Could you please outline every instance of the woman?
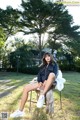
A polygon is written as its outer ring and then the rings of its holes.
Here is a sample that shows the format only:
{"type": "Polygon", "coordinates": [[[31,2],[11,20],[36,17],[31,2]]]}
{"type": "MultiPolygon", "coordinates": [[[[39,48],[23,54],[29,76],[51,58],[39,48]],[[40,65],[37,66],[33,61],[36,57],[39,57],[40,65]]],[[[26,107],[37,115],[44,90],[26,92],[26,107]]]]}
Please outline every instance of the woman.
{"type": "Polygon", "coordinates": [[[33,84],[29,84],[24,87],[23,93],[20,105],[19,110],[16,111],[9,116],[12,117],[20,117],[24,115],[24,114],[23,110],[26,102],[28,98],[28,93],[33,90],[36,90],[37,88],[41,89],[39,88],[43,88],[43,92],[41,92],[41,96],[40,94],[37,104],[37,107],[40,108],[42,107],[44,103],[45,97],[46,92],[49,90],[55,80],[55,78],[57,74],[57,65],[55,62],[53,65],[53,58],[51,54],[49,53],[45,53],[43,56],[43,64],[41,66],[40,70],[38,74],[37,80],[38,82],[33,84]]]}

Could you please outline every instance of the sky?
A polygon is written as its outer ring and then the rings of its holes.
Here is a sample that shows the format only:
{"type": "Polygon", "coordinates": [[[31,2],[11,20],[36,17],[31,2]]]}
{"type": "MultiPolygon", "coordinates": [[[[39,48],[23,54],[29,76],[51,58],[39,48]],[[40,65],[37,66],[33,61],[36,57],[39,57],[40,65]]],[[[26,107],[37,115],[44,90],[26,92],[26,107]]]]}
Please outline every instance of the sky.
{"type": "Polygon", "coordinates": [[[68,6],[67,8],[69,12],[69,15],[70,13],[73,17],[74,23],[76,25],[80,25],[80,6],[68,6]]]}
{"type": "MultiPolygon", "coordinates": [[[[69,15],[70,13],[73,17],[74,25],[80,25],[80,4],[78,5],[71,5],[67,6],[67,8],[69,12],[69,15]]],[[[21,0],[0,0],[0,8],[5,9],[6,9],[6,6],[10,6],[9,5],[13,7],[14,8],[19,8],[21,3],[21,0]]],[[[67,1],[68,0],[66,0],[66,1],[67,1]]],[[[20,34],[19,35],[20,37],[20,34]]],[[[79,0],[79,1],[80,1],[80,0],[79,0]]]]}
{"type": "Polygon", "coordinates": [[[21,2],[21,0],[0,0],[0,8],[1,8],[5,9],[7,5],[8,6],[9,5],[13,7],[14,8],[20,7],[19,6],[21,2]]]}

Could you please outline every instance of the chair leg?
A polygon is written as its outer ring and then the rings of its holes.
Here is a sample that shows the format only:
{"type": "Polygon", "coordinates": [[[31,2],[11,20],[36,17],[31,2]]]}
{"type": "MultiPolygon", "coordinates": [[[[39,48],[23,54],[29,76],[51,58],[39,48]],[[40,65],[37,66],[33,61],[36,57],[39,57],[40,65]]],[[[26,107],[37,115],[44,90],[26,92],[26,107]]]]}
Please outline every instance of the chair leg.
{"type": "MultiPolygon", "coordinates": [[[[29,108],[29,113],[31,111],[31,107],[32,97],[32,91],[30,91],[30,98],[29,103],[30,101],[29,108]]],[[[40,92],[39,91],[35,91],[37,95],[37,98],[36,99],[38,100],[40,92]]],[[[33,102],[35,102],[34,100],[33,102]]]]}
{"type": "Polygon", "coordinates": [[[60,109],[62,109],[62,100],[61,97],[62,99],[61,92],[60,90],[60,109]]]}
{"type": "Polygon", "coordinates": [[[37,96],[36,100],[37,98],[37,102],[39,97],[40,92],[41,91],[36,91],[37,96]]]}

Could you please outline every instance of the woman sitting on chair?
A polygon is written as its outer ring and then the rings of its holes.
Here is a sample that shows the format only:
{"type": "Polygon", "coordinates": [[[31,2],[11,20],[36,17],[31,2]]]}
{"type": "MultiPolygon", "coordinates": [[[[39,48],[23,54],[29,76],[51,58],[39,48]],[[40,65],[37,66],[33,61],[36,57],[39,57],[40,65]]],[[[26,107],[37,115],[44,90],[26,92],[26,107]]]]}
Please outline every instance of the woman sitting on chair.
{"type": "Polygon", "coordinates": [[[26,102],[28,98],[28,93],[33,90],[35,90],[39,88],[39,89],[43,87],[43,93],[42,91],[37,102],[37,107],[40,108],[43,106],[45,99],[45,95],[46,93],[50,88],[55,80],[55,78],[57,74],[57,68],[58,68],[56,63],[54,61],[53,63],[53,58],[51,54],[49,53],[45,53],[43,56],[43,60],[42,58],[43,62],[40,68],[40,70],[38,74],[37,79],[38,82],[33,84],[28,84],[24,87],[21,101],[19,109],[15,111],[15,112],[10,115],[10,117],[20,117],[24,115],[24,114],[23,110],[26,102]]]}

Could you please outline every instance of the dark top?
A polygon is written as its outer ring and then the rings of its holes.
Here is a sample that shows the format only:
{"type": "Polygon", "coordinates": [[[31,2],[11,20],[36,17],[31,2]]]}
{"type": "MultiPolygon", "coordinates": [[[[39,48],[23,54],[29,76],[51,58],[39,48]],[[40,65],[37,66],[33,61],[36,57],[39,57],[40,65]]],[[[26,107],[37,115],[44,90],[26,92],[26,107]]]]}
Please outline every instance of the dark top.
{"type": "Polygon", "coordinates": [[[48,65],[46,65],[41,68],[38,74],[38,78],[37,81],[39,82],[43,82],[48,79],[48,77],[50,73],[54,73],[56,77],[58,72],[58,67],[57,63],[53,63],[55,64],[51,63],[48,65]]]}

